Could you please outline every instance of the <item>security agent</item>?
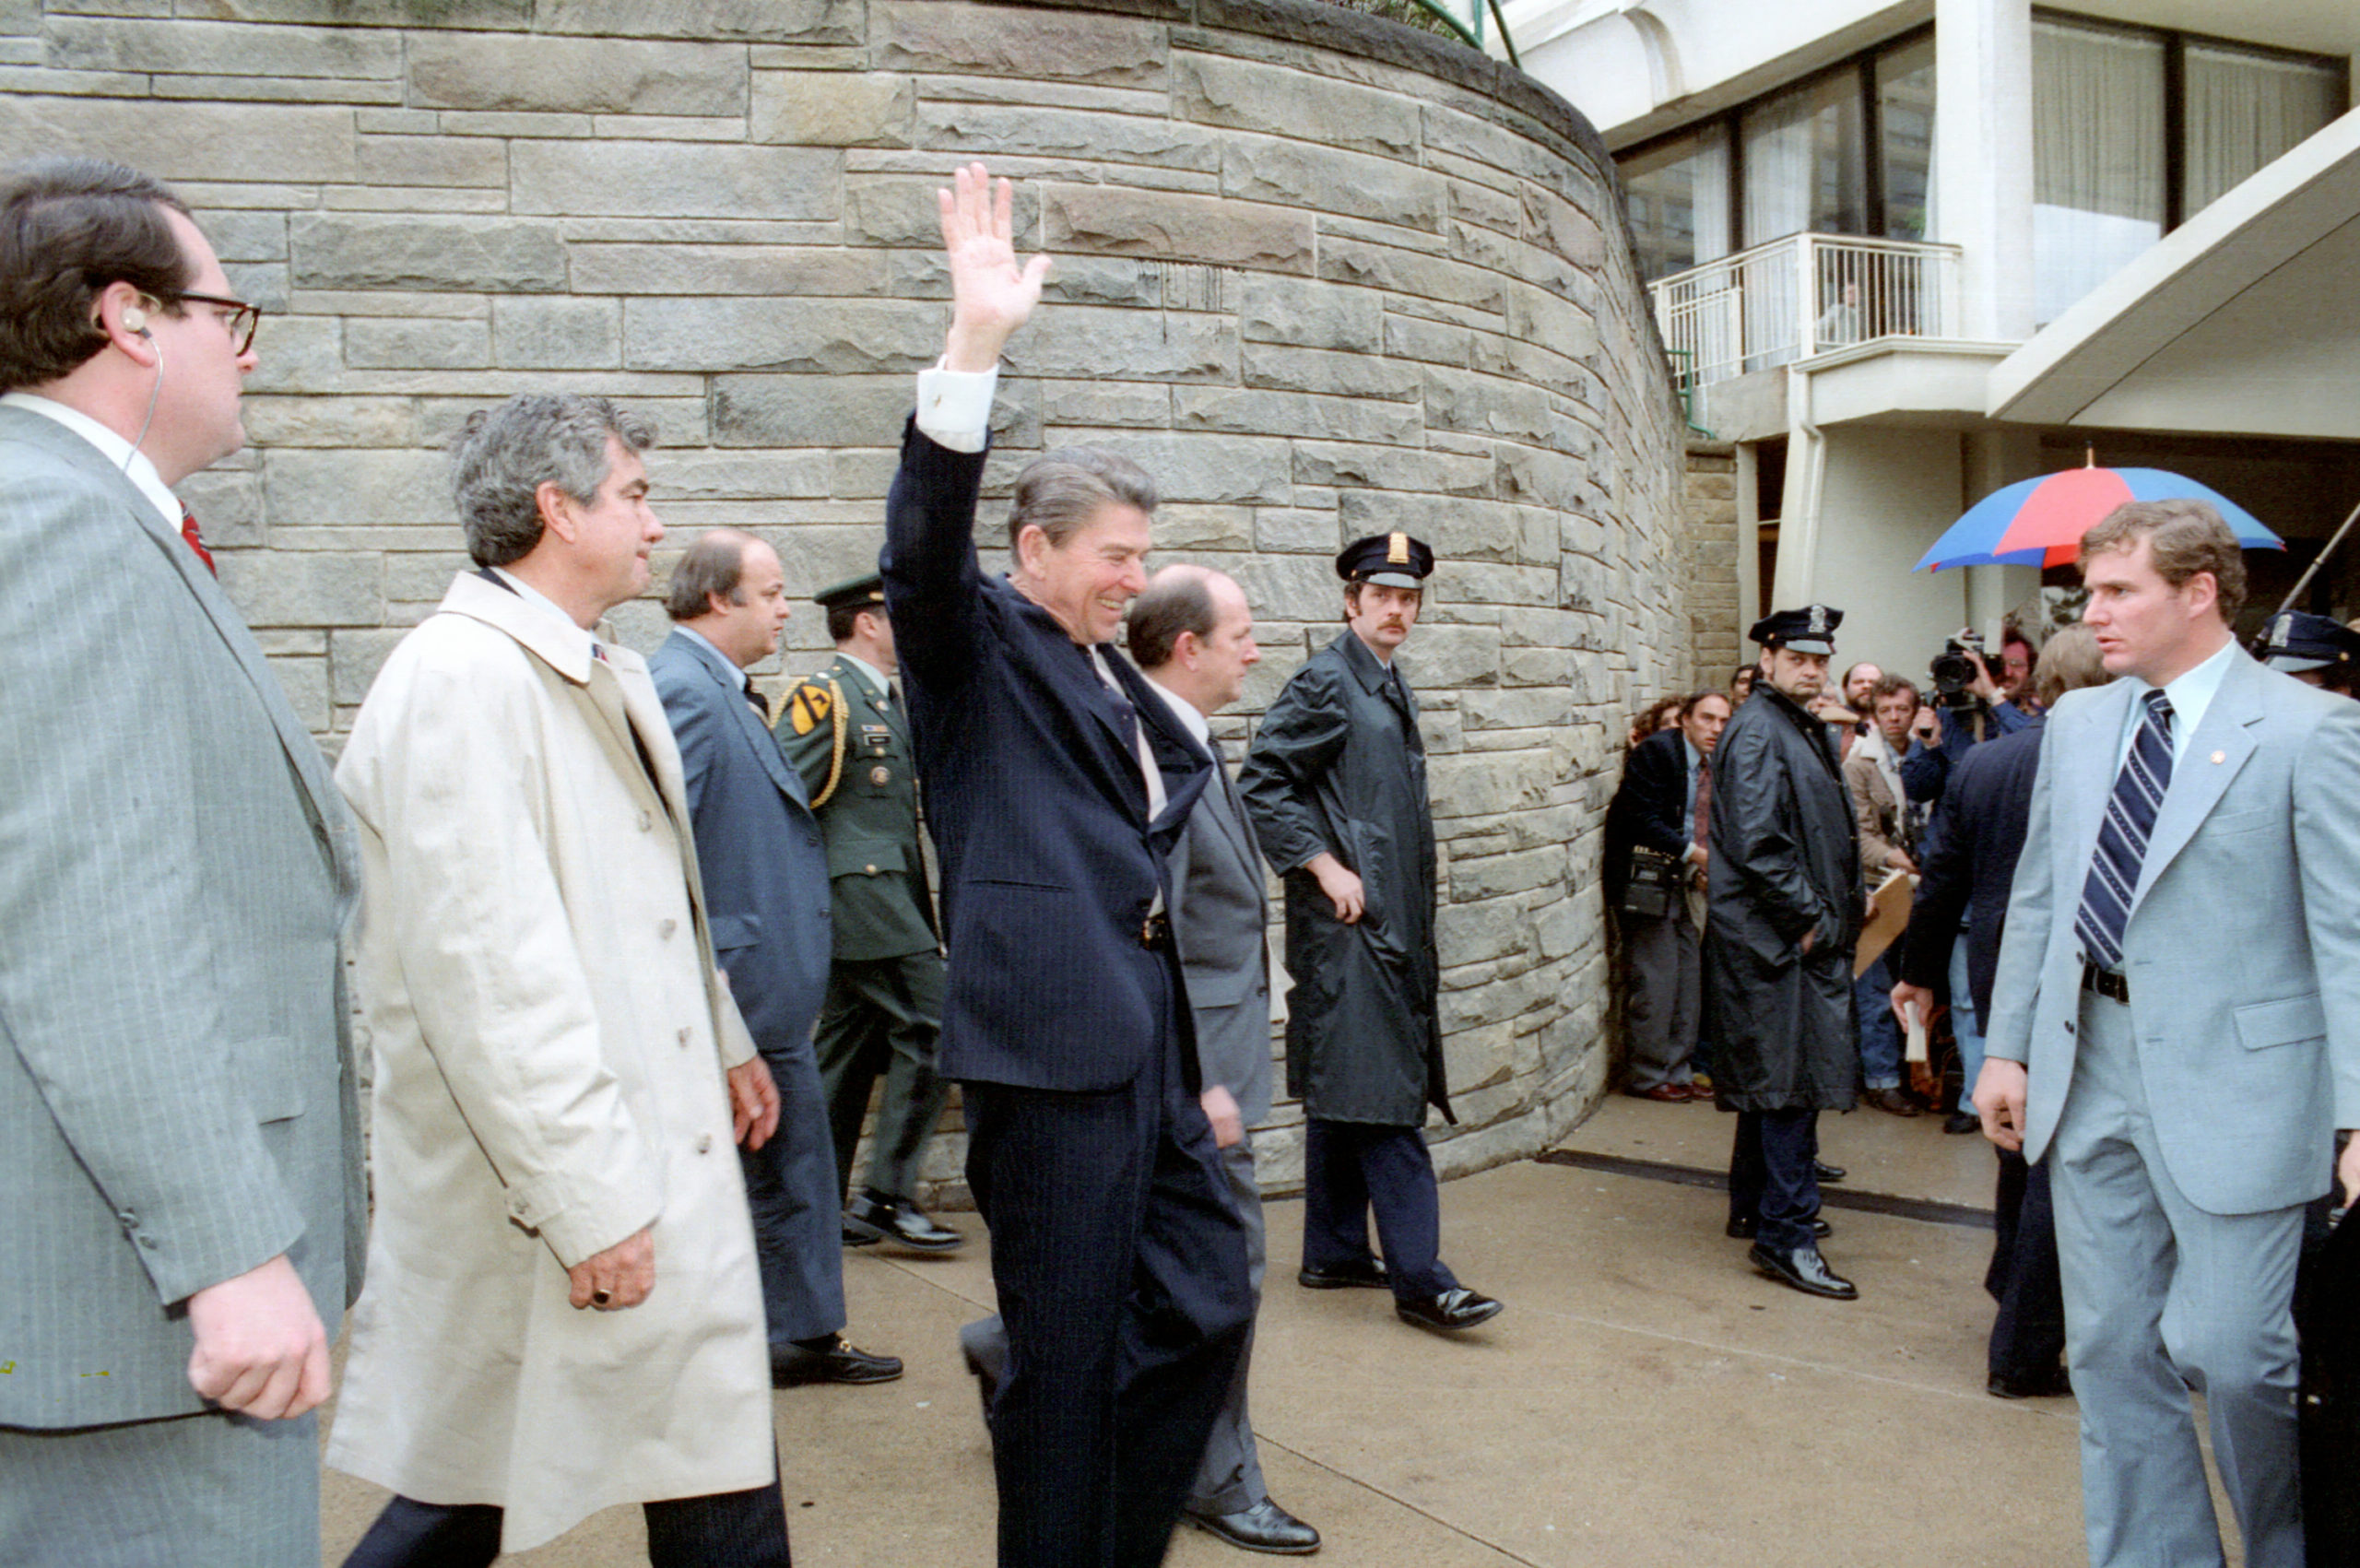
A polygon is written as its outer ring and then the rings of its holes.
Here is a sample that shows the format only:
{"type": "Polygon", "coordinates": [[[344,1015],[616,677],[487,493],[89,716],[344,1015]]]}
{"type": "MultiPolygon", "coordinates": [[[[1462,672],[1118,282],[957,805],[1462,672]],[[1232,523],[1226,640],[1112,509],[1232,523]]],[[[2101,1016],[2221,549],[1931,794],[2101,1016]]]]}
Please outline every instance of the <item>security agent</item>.
{"type": "Polygon", "coordinates": [[[1822,688],[1842,612],[1815,605],[1764,618],[1749,633],[1764,649],[1763,679],[1725,729],[1717,749],[1709,849],[1712,875],[1704,952],[1706,1037],[1715,1042],[1715,1091],[1719,1107],[1740,1114],[1729,1176],[1729,1235],[1755,1240],[1748,1257],[1759,1270],[1806,1294],[1849,1301],[1858,1292],[1821,1256],[1816,1125],[1820,1111],[1850,1109],[1858,1070],[1851,957],[1860,921],[1858,855],[1854,819],[1827,727],[1805,709],[1822,688]]]}
{"type": "Polygon", "coordinates": [[[2360,634],[2328,617],[2289,610],[2272,619],[2255,655],[2270,668],[2285,673],[2305,683],[2348,695],[2360,695],[2360,634]]]}
{"type": "Polygon", "coordinates": [[[1307,1288],[1390,1287],[1401,1319],[1430,1330],[1459,1331],[1495,1317],[1502,1303],[1462,1286],[1439,1257],[1439,1191],[1422,1129],[1429,1102],[1451,1121],[1437,1013],[1434,840],[1415,700],[1393,660],[1416,620],[1434,553],[1424,543],[1398,532],[1356,540],[1336,559],[1345,588],[1346,630],[1291,678],[1263,719],[1238,780],[1264,855],[1286,882],[1286,968],[1293,977],[1287,1032],[1287,1088],[1304,1103],[1304,1241],[1299,1282],[1307,1288]],[[1385,1258],[1380,1264],[1368,1246],[1368,1219],[1373,1210],[1385,1258]]]}
{"type": "Polygon", "coordinates": [[[924,1253],[953,1250],[966,1238],[926,1214],[914,1198],[917,1159],[943,1113],[950,1089],[936,1068],[945,966],[919,839],[918,796],[907,716],[891,684],[899,666],[880,573],[869,572],[818,593],[837,652],[832,664],[789,692],[776,726],[777,740],[803,780],[825,836],[832,897],[833,960],[816,1035],[819,1067],[829,1108],[840,1199],[849,1185],[857,1144],[876,1079],[884,1076],[865,1185],[844,1211],[844,1236],[849,1245],[885,1241],[924,1253]]]}

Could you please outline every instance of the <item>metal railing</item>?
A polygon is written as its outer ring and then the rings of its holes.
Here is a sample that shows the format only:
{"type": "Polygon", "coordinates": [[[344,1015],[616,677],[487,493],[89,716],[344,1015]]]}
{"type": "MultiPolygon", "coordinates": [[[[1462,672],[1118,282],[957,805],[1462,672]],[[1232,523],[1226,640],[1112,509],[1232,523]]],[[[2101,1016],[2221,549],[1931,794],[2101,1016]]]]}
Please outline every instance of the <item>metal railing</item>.
{"type": "Polygon", "coordinates": [[[1959,318],[1959,250],[1956,246],[1804,233],[1764,243],[1658,280],[1648,286],[1661,332],[1685,391],[1883,336],[1956,336],[1959,318]]]}

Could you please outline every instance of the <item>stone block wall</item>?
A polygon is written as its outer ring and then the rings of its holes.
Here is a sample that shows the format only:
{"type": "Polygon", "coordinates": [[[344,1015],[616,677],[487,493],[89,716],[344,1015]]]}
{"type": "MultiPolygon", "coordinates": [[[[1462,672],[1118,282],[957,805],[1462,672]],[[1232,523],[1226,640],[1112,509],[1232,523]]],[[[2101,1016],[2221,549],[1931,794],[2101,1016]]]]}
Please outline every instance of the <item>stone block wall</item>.
{"type": "Polygon", "coordinates": [[[1733,442],[1689,438],[1686,442],[1682,504],[1686,535],[1693,553],[1689,595],[1696,687],[1722,684],[1751,645],[1741,641],[1749,618],[1741,616],[1739,603],[1737,461],[1733,442]]]}
{"type": "MultiPolygon", "coordinates": [[[[1443,851],[1443,1011],[1461,1123],[1436,1142],[1452,1173],[1537,1150],[1585,1113],[1603,1086],[1606,970],[1597,877],[1599,827],[1632,694],[1682,686],[1696,653],[1678,419],[1603,148],[1581,116],[1526,78],[1451,42],[1308,0],[1129,0],[1105,6],[879,0],[0,0],[0,159],[60,149],[104,154],[163,174],[189,199],[242,293],[267,307],[247,402],[248,449],[184,487],[304,718],[333,749],[389,647],[432,607],[464,560],[439,446],[466,412],[522,388],[609,393],[658,419],[654,501],[678,544],[717,524],[751,528],[776,543],[797,595],[871,565],[913,372],[937,356],[948,312],[932,195],[955,161],[980,157],[1016,180],[1021,242],[1060,258],[1048,300],[1003,371],[992,489],[1044,447],[1091,440],[1136,455],[1162,485],[1158,550],[1230,570],[1250,591],[1266,656],[1223,737],[1237,745],[1288,673],[1339,629],[1332,554],[1351,536],[1400,527],[1430,540],[1444,561],[1403,662],[1423,695],[1443,851]]],[[[768,687],[819,663],[824,618],[805,607],[768,687]]],[[[1292,1105],[1266,1149],[1275,1186],[1300,1179],[1292,1105]]],[[[653,595],[617,612],[625,636],[652,647],[665,625],[653,595]]]]}

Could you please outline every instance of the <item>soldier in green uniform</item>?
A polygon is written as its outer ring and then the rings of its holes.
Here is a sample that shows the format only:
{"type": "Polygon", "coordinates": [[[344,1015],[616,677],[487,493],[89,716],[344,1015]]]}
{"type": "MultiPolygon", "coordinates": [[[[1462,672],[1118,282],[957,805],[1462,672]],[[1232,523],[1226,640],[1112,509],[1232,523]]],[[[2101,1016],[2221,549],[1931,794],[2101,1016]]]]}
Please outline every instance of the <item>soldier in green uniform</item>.
{"type": "Polygon", "coordinates": [[[871,573],[819,593],[838,653],[829,667],[788,693],[775,732],[787,760],[800,772],[825,837],[832,894],[833,961],[815,1041],[829,1110],[841,1191],[849,1186],[855,1152],[876,1078],[885,1076],[866,1183],[844,1210],[844,1234],[850,1245],[887,1241],[928,1253],[957,1248],[965,1237],[928,1217],[914,1201],[915,1162],[945,1108],[950,1087],[935,1071],[944,981],[944,961],[920,849],[916,782],[907,719],[890,684],[898,665],[879,574],[871,573]]]}

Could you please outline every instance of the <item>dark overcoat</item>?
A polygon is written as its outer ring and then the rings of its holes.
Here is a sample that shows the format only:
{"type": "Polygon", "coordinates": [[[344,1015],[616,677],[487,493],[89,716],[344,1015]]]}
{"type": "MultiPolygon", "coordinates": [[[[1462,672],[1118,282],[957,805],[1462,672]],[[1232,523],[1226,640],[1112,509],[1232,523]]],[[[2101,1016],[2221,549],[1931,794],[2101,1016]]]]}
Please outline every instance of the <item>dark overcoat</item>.
{"type": "Polygon", "coordinates": [[[1861,880],[1853,811],[1826,725],[1764,682],[1731,718],[1715,750],[1708,868],[1708,917],[1704,939],[1705,1037],[1712,1041],[1716,1099],[1720,1108],[1743,1112],[1849,1109],[1854,1104],[1858,1067],[1851,958],[1860,925],[1861,880]],[[1800,948],[1809,933],[1817,935],[1808,956],[1800,948]]]}
{"type": "Polygon", "coordinates": [[[1435,847],[1415,696],[1348,629],[1291,677],[1261,723],[1238,780],[1264,855],[1284,879],[1289,997],[1286,1085],[1313,1118],[1385,1126],[1421,1126],[1429,1102],[1451,1120],[1436,1011],[1435,847]],[[1306,864],[1325,850],[1363,878],[1365,911],[1357,924],[1340,923],[1306,864]]]}

